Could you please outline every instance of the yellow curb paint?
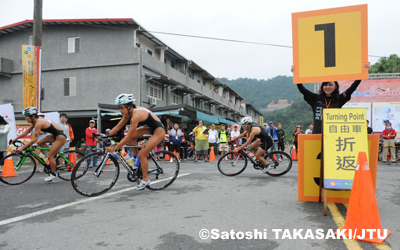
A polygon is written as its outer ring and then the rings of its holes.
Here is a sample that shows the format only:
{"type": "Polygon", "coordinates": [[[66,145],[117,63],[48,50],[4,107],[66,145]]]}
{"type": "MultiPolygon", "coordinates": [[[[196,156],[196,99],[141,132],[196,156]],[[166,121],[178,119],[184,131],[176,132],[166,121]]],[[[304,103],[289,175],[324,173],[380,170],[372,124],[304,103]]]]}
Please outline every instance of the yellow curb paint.
{"type": "MultiPolygon", "coordinates": [[[[344,226],[345,221],[343,217],[339,211],[337,207],[334,203],[328,203],[328,207],[333,219],[335,223],[339,229],[342,229],[344,226]]],[[[347,239],[343,239],[344,242],[348,250],[362,250],[361,246],[360,245],[357,241],[358,240],[347,239]]]]}

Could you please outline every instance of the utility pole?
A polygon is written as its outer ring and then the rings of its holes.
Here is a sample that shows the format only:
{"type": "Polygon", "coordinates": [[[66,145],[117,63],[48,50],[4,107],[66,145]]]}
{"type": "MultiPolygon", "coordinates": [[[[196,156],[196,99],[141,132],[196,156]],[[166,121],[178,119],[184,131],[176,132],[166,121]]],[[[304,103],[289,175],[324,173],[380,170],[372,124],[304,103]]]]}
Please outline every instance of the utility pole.
{"type": "MultiPolygon", "coordinates": [[[[42,28],[43,24],[42,11],[43,0],[34,0],[34,7],[33,34],[33,46],[39,46],[41,50],[42,46],[42,28]]],[[[38,101],[39,107],[39,113],[42,109],[42,100],[44,88],[43,90],[41,82],[41,77],[39,77],[39,82],[37,86],[38,89],[39,87],[39,92],[38,96],[35,97],[39,99],[38,101]]],[[[39,76],[41,76],[41,72],[39,72],[39,76]]],[[[42,60],[40,56],[40,61],[42,60]]]]}
{"type": "Polygon", "coordinates": [[[42,25],[43,21],[42,16],[42,10],[43,0],[34,0],[34,11],[33,30],[33,45],[42,47],[42,25]]]}

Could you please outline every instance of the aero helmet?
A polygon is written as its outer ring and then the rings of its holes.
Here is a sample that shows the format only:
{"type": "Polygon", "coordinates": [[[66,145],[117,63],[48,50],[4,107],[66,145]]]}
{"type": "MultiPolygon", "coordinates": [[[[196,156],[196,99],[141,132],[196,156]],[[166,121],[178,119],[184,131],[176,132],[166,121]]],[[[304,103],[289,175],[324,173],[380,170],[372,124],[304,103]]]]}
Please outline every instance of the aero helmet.
{"type": "Polygon", "coordinates": [[[36,107],[28,107],[26,108],[22,111],[22,115],[26,116],[37,115],[38,113],[38,111],[36,107]]]}
{"type": "Polygon", "coordinates": [[[252,117],[248,116],[242,118],[240,123],[242,124],[240,125],[247,125],[253,123],[252,117]]]}
{"type": "Polygon", "coordinates": [[[115,100],[115,103],[116,105],[125,104],[133,103],[135,100],[134,96],[131,94],[127,94],[123,93],[123,94],[118,95],[115,100]]]}

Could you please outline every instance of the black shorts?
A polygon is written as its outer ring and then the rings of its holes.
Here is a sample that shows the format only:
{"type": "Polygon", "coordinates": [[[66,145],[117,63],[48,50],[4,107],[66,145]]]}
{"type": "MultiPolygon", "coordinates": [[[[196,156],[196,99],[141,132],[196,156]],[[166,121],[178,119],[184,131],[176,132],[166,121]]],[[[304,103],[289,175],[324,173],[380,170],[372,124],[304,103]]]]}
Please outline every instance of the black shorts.
{"type": "Polygon", "coordinates": [[[169,146],[169,151],[173,152],[175,150],[178,154],[180,151],[179,152],[180,149],[180,145],[171,144],[167,145],[169,146]]]}
{"type": "Polygon", "coordinates": [[[269,138],[265,140],[261,140],[261,142],[260,147],[264,150],[266,151],[272,146],[273,142],[271,138],[269,138]]]}

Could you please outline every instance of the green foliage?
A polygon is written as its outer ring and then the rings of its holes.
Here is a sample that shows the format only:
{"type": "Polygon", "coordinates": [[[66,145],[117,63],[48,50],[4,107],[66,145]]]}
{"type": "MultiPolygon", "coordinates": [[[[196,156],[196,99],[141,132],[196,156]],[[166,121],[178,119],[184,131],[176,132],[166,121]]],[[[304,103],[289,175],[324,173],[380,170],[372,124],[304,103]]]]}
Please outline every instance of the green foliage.
{"type": "Polygon", "coordinates": [[[261,80],[248,78],[241,78],[230,80],[226,78],[219,78],[218,80],[223,83],[225,83],[234,90],[241,96],[244,98],[243,102],[249,102],[255,107],[259,110],[265,108],[272,101],[276,102],[280,99],[286,99],[290,102],[295,99],[301,96],[301,95],[297,88],[293,83],[293,78],[288,76],[277,76],[270,79],[265,80],[261,80]]]}
{"type": "Polygon", "coordinates": [[[384,57],[380,58],[374,65],[373,64],[369,70],[369,73],[400,73],[400,59],[398,55],[394,54],[393,54],[388,57],[384,57]]]}
{"type": "Polygon", "coordinates": [[[283,129],[288,136],[286,136],[286,141],[291,141],[293,136],[291,136],[295,129],[296,125],[300,124],[304,133],[308,129],[309,125],[313,123],[313,113],[311,108],[306,101],[304,101],[303,97],[298,97],[292,105],[286,108],[274,111],[274,112],[264,114],[265,122],[273,121],[276,127],[278,123],[282,124],[283,129]]]}

